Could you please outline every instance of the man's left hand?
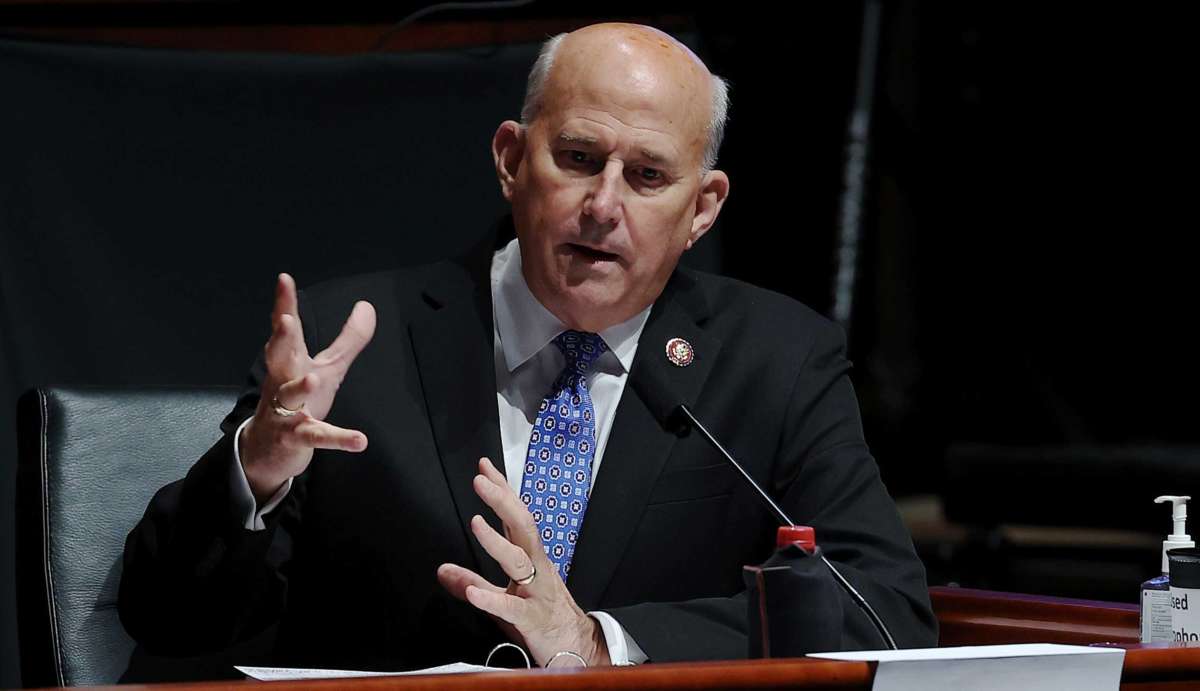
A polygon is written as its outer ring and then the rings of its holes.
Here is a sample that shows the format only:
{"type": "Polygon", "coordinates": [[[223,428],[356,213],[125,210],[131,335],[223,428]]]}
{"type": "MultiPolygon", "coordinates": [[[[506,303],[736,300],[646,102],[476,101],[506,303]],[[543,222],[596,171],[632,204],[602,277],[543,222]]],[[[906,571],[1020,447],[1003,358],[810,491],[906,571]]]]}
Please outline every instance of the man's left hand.
{"type": "MultiPolygon", "coordinates": [[[[507,635],[516,642],[526,646],[537,664],[544,666],[557,652],[566,651],[578,654],[591,666],[610,665],[607,646],[599,624],[580,609],[545,553],[531,513],[507,484],[506,479],[487,458],[482,458],[473,485],[477,494],[502,519],[506,535],[500,535],[478,514],[471,519],[471,530],[489,555],[496,560],[510,580],[506,589],[492,584],[473,571],[454,564],[441,564],[437,573],[440,583],[452,594],[499,620],[507,635]],[[516,582],[529,580],[524,586],[516,582]]],[[[562,656],[555,663],[555,667],[572,665],[573,658],[562,656]]]]}

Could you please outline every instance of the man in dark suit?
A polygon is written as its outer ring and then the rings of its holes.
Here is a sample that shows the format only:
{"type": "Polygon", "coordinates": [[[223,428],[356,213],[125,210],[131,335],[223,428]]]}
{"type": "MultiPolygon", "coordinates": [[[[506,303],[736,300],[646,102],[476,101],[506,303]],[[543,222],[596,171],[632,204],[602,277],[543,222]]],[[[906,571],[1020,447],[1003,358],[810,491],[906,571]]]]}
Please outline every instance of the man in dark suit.
{"type": "MultiPolygon", "coordinates": [[[[180,481],[160,490],[127,544],[120,613],[131,634],[154,652],[194,652],[220,648],[280,620],[279,664],[396,670],[460,659],[477,660],[503,637],[525,646],[538,664],[602,664],[746,656],[746,603],[740,568],[770,556],[774,524],[720,459],[695,436],[679,440],[664,430],[629,382],[664,381],[694,406],[796,520],[815,526],[819,544],[875,606],[901,645],[932,645],[936,639],[921,566],[866,448],[838,329],[796,302],[737,282],[677,269],[678,258],[712,226],[729,191],[728,177],[713,168],[725,115],[725,88],[686,47],[647,26],[599,25],[549,40],[531,74],[521,122],[503,122],[493,138],[494,161],[516,239],[493,254],[491,245],[457,261],[336,281],[298,296],[290,276],[279,277],[271,338],[242,398],[223,426],[226,436],[180,481]]],[[[849,604],[838,627],[845,647],[881,646],[862,613],[849,604]]]]}

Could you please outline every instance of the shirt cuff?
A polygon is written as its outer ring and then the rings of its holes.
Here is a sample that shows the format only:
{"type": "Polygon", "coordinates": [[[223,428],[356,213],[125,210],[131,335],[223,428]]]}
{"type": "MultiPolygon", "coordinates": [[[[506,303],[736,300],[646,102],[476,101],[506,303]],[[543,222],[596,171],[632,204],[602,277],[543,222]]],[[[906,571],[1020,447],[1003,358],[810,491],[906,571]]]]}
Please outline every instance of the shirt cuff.
{"type": "Polygon", "coordinates": [[[628,633],[612,616],[599,610],[587,613],[599,623],[607,646],[611,664],[615,666],[627,666],[641,664],[647,661],[648,657],[633,638],[628,633]]]}
{"type": "Polygon", "coordinates": [[[252,418],[248,418],[236,429],[233,440],[233,461],[230,471],[232,494],[232,503],[236,517],[246,530],[260,531],[266,528],[263,517],[273,510],[287,495],[292,485],[292,478],[288,478],[260,510],[257,505],[240,460],[239,441],[242,431],[252,418]]]}

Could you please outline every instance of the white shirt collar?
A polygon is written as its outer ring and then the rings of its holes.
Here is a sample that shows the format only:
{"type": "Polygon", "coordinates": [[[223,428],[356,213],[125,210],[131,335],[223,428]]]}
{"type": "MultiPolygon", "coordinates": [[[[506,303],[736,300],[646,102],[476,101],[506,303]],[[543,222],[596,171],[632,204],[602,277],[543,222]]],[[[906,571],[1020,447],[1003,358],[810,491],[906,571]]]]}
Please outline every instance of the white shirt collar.
{"type": "MultiPolygon", "coordinates": [[[[539,352],[567,327],[539,302],[529,289],[522,272],[522,263],[518,240],[514,239],[494,255],[490,273],[494,318],[507,369],[512,372],[539,352]]],[[[640,336],[651,308],[647,308],[625,321],[603,330],[599,334],[626,373],[630,370],[640,336]]]]}

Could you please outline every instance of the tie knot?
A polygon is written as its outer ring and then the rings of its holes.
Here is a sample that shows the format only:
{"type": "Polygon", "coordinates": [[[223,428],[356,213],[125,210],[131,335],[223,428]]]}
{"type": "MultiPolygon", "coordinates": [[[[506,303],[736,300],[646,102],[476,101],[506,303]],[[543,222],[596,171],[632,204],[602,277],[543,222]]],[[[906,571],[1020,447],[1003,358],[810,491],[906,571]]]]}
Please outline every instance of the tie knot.
{"type": "Polygon", "coordinates": [[[608,349],[606,344],[598,334],[587,332],[568,330],[558,335],[553,341],[563,354],[566,360],[567,369],[577,374],[582,375],[587,373],[594,361],[608,349]]]}

